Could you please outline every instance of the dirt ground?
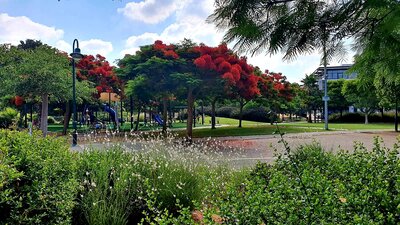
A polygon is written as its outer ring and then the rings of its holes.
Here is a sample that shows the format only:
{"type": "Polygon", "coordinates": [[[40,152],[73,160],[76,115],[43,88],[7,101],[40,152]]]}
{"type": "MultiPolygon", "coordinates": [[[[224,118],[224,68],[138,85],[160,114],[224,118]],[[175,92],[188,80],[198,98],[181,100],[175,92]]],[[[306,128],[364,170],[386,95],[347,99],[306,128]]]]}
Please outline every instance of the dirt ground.
{"type": "MultiPolygon", "coordinates": [[[[353,131],[349,132],[317,132],[313,133],[291,134],[284,135],[284,139],[288,142],[291,149],[294,150],[301,145],[309,144],[315,142],[320,144],[325,150],[335,152],[341,149],[352,151],[355,143],[360,141],[367,149],[372,149],[374,138],[379,137],[383,139],[383,145],[387,147],[392,148],[400,134],[392,131],[353,131]]],[[[225,147],[241,148],[240,153],[235,156],[227,155],[227,159],[231,161],[234,165],[240,166],[251,165],[258,161],[264,161],[269,162],[273,161],[275,152],[284,152],[284,146],[277,142],[281,139],[279,135],[265,135],[261,136],[237,137],[230,137],[218,138],[218,140],[222,142],[225,147]]]]}

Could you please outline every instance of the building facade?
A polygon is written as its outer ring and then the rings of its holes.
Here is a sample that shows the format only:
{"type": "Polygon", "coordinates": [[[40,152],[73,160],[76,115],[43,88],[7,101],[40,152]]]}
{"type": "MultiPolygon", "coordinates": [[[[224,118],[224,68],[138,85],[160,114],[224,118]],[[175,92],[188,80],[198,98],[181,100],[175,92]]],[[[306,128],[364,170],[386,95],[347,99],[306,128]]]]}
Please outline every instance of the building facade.
{"type": "MultiPolygon", "coordinates": [[[[328,66],[327,69],[327,80],[349,79],[354,79],[358,76],[357,75],[356,73],[348,73],[347,70],[354,64],[342,64],[344,65],[336,66],[328,66]]],[[[323,90],[323,81],[324,81],[323,77],[324,71],[324,67],[320,66],[312,73],[316,75],[318,79],[318,83],[320,90],[323,90]]]]}

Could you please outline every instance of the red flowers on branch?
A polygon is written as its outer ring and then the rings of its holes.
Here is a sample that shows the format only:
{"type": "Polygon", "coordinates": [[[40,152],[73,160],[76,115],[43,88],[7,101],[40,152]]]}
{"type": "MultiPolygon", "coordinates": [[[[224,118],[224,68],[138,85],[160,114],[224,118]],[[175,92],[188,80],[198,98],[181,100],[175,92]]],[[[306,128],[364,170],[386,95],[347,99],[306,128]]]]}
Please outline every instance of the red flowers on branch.
{"type": "Polygon", "coordinates": [[[96,89],[99,95],[102,92],[114,92],[118,93],[122,88],[122,83],[116,75],[113,70],[113,66],[110,65],[106,58],[98,54],[94,57],[93,55],[88,55],[81,59],[77,65],[78,70],[77,71],[77,75],[78,79],[91,81],[97,85],[96,89]]]}
{"type": "Polygon", "coordinates": [[[171,44],[169,45],[164,44],[162,41],[158,40],[156,40],[153,46],[154,50],[159,51],[163,54],[163,56],[167,58],[178,59],[179,57],[177,53],[175,51],[175,46],[171,44]]]}

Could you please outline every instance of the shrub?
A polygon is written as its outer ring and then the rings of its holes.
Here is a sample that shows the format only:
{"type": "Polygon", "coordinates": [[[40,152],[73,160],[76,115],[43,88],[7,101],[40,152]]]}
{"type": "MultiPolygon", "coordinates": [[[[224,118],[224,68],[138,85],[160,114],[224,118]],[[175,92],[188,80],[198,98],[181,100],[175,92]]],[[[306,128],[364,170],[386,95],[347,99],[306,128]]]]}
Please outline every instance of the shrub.
{"type": "Polygon", "coordinates": [[[6,108],[2,111],[0,111],[0,128],[9,128],[9,126],[15,122],[17,118],[18,113],[15,109],[11,108],[6,108]]]}
{"type": "Polygon", "coordinates": [[[75,177],[76,162],[75,155],[70,152],[68,146],[63,140],[50,137],[42,138],[37,134],[30,136],[26,133],[0,130],[0,156],[1,154],[0,179],[1,183],[0,190],[1,194],[0,207],[0,224],[71,224],[71,215],[77,188],[77,183],[75,177]]]}
{"type": "Polygon", "coordinates": [[[218,117],[235,118],[235,115],[238,115],[239,111],[240,110],[235,107],[221,107],[217,109],[216,110],[216,114],[218,117]]]}
{"type": "MultiPolygon", "coordinates": [[[[364,114],[362,113],[356,112],[358,113],[343,113],[342,117],[341,118],[340,113],[335,113],[330,115],[329,118],[329,122],[336,123],[364,123],[365,119],[364,114]]],[[[368,118],[369,122],[376,123],[382,122],[385,123],[393,123],[394,121],[394,113],[389,112],[383,114],[383,118],[381,113],[375,113],[371,114],[368,118]]]]}
{"type": "Polygon", "coordinates": [[[398,210],[400,185],[399,177],[400,169],[397,146],[392,150],[382,147],[380,139],[376,139],[374,149],[370,152],[360,144],[356,145],[353,153],[343,151],[335,155],[325,151],[317,144],[302,146],[294,153],[288,152],[284,155],[279,156],[275,164],[271,165],[263,163],[258,164],[242,183],[232,183],[228,185],[226,197],[220,199],[214,203],[219,209],[227,224],[298,224],[300,220],[305,224],[400,224],[400,214],[398,210]]]}
{"type": "Polygon", "coordinates": [[[268,111],[263,107],[259,107],[257,108],[253,108],[247,109],[243,111],[243,120],[255,121],[260,122],[269,122],[270,120],[270,116],[268,111]]]}

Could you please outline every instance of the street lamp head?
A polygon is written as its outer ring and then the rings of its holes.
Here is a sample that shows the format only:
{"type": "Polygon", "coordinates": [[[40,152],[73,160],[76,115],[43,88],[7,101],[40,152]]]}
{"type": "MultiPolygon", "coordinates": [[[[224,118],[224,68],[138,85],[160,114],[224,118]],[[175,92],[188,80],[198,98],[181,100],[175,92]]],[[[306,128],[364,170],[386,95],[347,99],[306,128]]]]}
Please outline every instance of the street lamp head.
{"type": "Polygon", "coordinates": [[[78,61],[83,58],[83,55],[82,55],[79,47],[79,43],[77,39],[74,39],[73,44],[73,51],[70,55],[74,60],[78,61]],[[75,48],[75,44],[76,42],[76,46],[75,48]]]}
{"type": "Polygon", "coordinates": [[[70,54],[70,55],[74,60],[78,61],[83,58],[83,56],[80,52],[80,47],[79,49],[78,47],[74,49],[73,53],[70,54]]]}

